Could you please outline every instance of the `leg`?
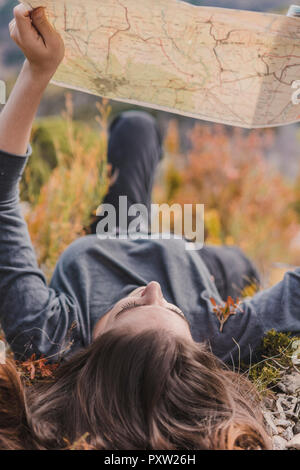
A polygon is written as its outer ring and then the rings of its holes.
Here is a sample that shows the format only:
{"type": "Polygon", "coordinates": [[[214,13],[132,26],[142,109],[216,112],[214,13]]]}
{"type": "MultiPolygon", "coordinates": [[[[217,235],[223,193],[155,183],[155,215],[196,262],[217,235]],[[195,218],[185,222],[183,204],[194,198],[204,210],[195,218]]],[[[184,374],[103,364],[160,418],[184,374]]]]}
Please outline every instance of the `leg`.
{"type": "Polygon", "coordinates": [[[241,296],[242,291],[247,287],[254,284],[258,288],[260,285],[260,279],[257,270],[253,264],[243,253],[238,247],[224,246],[220,247],[216,246],[206,246],[199,252],[210,273],[211,273],[214,278],[216,286],[220,294],[221,298],[226,301],[230,295],[234,300],[241,296]]]}
{"type": "MultiPolygon", "coordinates": [[[[116,117],[110,126],[109,132],[108,155],[108,161],[112,167],[112,173],[116,172],[117,178],[115,182],[111,187],[103,202],[113,205],[116,209],[118,219],[119,200],[119,196],[127,196],[129,205],[139,203],[144,205],[150,210],[152,190],[156,167],[162,157],[162,143],[163,139],[155,119],[148,113],[136,111],[127,111],[116,117]]],[[[92,233],[95,233],[99,217],[91,226],[92,233]]]]}

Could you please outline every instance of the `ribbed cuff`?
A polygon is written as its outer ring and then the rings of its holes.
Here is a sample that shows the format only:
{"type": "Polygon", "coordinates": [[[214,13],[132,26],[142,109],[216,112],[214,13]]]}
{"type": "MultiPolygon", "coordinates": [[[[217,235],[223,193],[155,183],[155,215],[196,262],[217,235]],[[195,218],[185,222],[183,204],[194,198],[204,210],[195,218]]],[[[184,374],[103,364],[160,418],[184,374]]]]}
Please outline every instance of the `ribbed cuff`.
{"type": "Polygon", "coordinates": [[[24,171],[27,161],[29,157],[32,153],[32,149],[30,145],[28,145],[26,155],[18,155],[14,154],[4,151],[0,150],[0,202],[8,201],[12,199],[16,194],[18,189],[18,183],[24,171]]]}

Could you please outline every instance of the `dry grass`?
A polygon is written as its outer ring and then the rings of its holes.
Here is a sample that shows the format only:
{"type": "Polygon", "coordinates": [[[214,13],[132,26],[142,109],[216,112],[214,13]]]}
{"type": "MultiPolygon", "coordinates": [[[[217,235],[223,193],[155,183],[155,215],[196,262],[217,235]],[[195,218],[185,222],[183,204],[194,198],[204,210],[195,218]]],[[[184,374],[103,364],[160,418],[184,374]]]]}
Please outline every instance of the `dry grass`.
{"type": "MultiPolygon", "coordinates": [[[[85,229],[90,222],[92,216],[101,202],[108,189],[109,181],[106,161],[107,149],[107,127],[110,108],[107,101],[98,104],[100,131],[95,140],[94,132],[84,125],[79,132],[75,133],[72,117],[72,103],[70,95],[67,95],[66,108],[63,118],[67,124],[65,137],[70,153],[65,150],[56,141],[56,152],[58,164],[51,174],[47,182],[42,188],[36,203],[27,214],[27,221],[32,241],[37,253],[39,262],[49,278],[60,255],[74,240],[85,234],[85,229]],[[87,144],[89,135],[92,140],[93,146],[87,144]]],[[[31,176],[27,174],[27,178],[31,176]]]]}

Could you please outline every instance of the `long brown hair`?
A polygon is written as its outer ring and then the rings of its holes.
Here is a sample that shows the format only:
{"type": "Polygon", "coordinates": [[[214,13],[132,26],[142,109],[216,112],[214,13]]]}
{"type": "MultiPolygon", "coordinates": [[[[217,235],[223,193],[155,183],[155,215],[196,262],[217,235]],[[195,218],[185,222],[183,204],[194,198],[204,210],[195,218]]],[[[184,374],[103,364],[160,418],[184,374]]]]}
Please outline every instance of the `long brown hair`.
{"type": "Polygon", "coordinates": [[[164,331],[160,332],[150,330],[139,334],[115,330],[103,334],[88,348],[77,354],[57,369],[51,381],[26,388],[20,379],[12,362],[0,367],[0,449],[63,449],[85,436],[85,443],[89,448],[113,450],[214,449],[270,449],[270,441],[264,429],[258,398],[252,385],[245,379],[229,370],[201,344],[187,342],[164,331]]]}

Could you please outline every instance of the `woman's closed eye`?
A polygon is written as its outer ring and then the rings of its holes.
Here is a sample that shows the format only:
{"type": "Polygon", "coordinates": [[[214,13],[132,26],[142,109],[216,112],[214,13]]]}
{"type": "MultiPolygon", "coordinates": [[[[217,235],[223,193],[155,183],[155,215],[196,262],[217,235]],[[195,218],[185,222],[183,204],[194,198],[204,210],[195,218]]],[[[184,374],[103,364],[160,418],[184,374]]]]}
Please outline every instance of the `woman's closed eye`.
{"type": "MultiPolygon", "coordinates": [[[[128,301],[122,305],[118,311],[115,316],[115,318],[119,317],[120,315],[130,309],[138,307],[145,306],[145,304],[143,303],[139,303],[135,301],[128,301]]],[[[183,312],[177,307],[171,304],[167,304],[166,308],[171,311],[179,315],[184,319],[186,319],[186,318],[183,312]]]]}
{"type": "Polygon", "coordinates": [[[136,301],[129,301],[125,303],[120,307],[120,308],[116,314],[115,317],[117,317],[126,311],[133,308],[140,306],[136,301]]]}

